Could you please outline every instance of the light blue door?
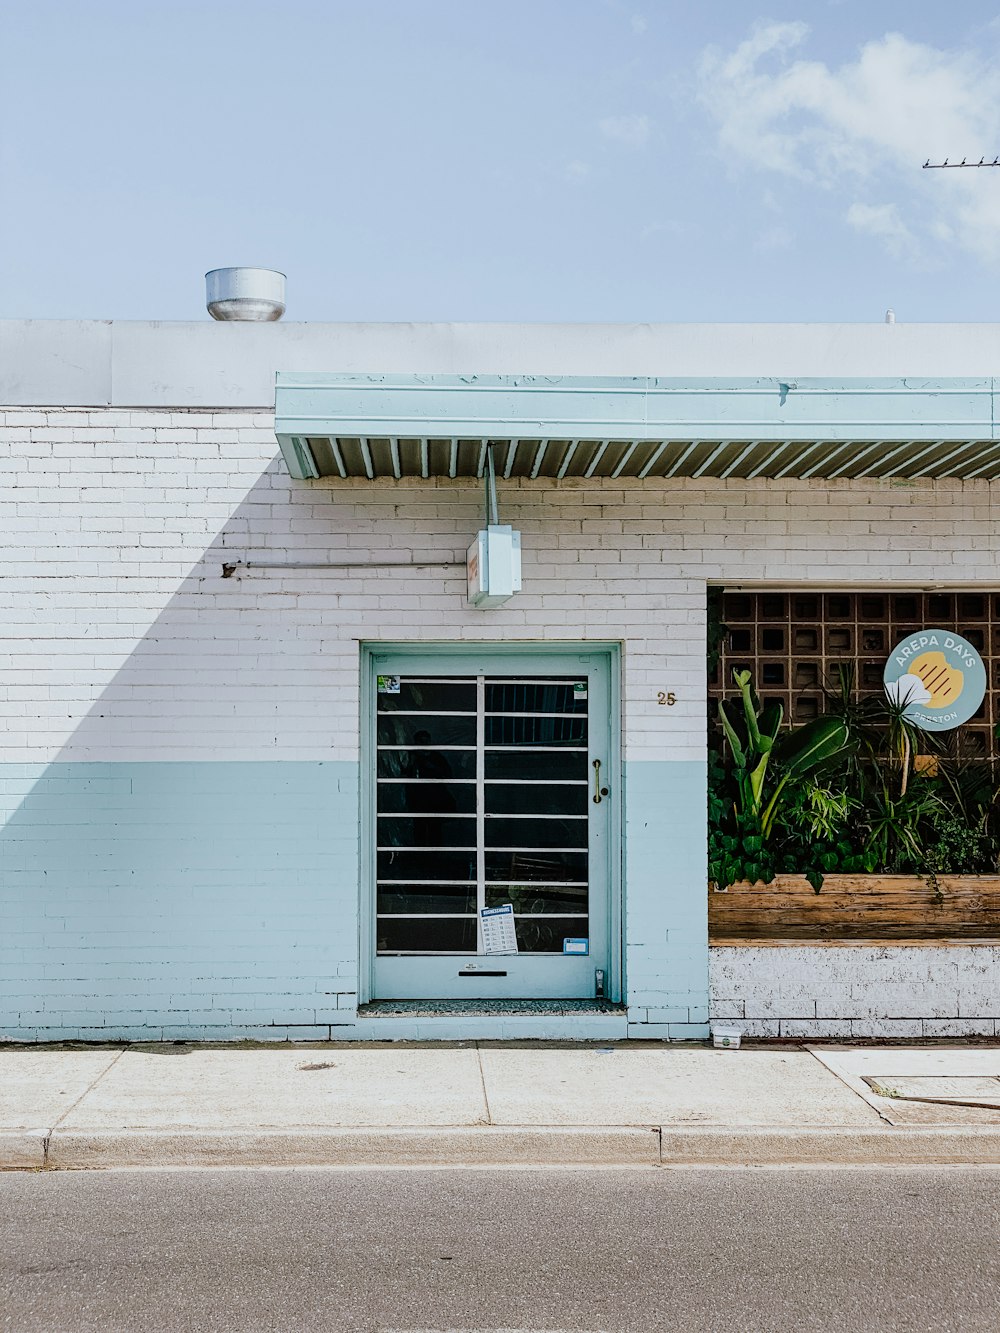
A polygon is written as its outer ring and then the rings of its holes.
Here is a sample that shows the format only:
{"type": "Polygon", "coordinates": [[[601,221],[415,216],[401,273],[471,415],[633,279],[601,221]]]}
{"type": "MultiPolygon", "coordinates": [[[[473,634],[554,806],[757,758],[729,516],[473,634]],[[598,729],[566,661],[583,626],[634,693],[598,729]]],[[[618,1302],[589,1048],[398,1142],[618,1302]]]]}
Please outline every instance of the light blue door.
{"type": "Polygon", "coordinates": [[[440,651],[375,655],[372,661],[373,738],[374,998],[590,998],[616,995],[612,869],[617,766],[612,759],[611,660],[605,652],[440,651]],[[483,909],[512,907],[513,941],[508,933],[503,952],[491,952],[483,927],[483,909]]]}

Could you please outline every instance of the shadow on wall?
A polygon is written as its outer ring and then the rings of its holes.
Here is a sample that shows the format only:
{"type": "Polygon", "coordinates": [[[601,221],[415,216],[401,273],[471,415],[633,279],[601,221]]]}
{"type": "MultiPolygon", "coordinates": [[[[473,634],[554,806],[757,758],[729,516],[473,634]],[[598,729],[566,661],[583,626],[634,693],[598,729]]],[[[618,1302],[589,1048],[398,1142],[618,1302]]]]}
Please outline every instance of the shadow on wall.
{"type": "MultiPolygon", "coordinates": [[[[49,764],[0,764],[0,868],[0,1037],[324,1036],[353,1017],[358,982],[358,644],[365,606],[394,571],[239,571],[240,560],[311,561],[363,559],[385,506],[367,505],[359,518],[348,491],[291,483],[277,457],[257,479],[84,714],[49,764]]],[[[123,579],[116,614],[139,620],[162,594],[163,579],[123,579]]],[[[427,548],[424,557],[452,560],[454,551],[427,548]]],[[[102,631],[120,635],[113,609],[102,631]]]]}

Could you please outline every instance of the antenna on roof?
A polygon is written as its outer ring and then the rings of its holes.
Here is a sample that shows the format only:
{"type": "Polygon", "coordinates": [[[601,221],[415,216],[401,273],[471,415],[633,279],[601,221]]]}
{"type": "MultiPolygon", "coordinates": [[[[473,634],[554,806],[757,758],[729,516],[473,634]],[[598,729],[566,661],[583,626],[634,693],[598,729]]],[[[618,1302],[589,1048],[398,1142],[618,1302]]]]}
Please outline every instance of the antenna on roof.
{"type": "Polygon", "coordinates": [[[968,161],[964,158],[959,162],[951,162],[947,159],[941,162],[933,162],[929,159],[924,162],[923,169],[967,168],[994,167],[1000,167],[1000,154],[991,161],[982,158],[978,161],[968,161]]]}

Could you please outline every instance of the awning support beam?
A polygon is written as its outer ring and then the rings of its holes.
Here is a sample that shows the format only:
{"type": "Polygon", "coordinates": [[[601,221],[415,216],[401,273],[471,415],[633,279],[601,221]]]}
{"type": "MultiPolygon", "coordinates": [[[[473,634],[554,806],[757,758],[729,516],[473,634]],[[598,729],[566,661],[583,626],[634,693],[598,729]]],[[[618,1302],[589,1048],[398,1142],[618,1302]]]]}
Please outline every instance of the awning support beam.
{"type": "Polygon", "coordinates": [[[484,471],[485,485],[485,499],[484,508],[487,527],[499,524],[495,469],[492,444],[488,444],[486,450],[486,463],[484,471]]]}

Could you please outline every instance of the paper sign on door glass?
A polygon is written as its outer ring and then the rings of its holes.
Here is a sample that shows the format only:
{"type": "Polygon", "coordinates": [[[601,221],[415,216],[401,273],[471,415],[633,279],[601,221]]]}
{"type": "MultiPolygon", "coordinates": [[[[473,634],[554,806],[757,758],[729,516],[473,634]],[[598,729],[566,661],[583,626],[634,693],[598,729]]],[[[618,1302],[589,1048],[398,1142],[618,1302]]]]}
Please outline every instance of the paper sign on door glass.
{"type": "Polygon", "coordinates": [[[504,954],[516,954],[518,950],[515,927],[513,905],[509,903],[495,907],[481,909],[481,915],[484,952],[489,955],[504,954]]]}

